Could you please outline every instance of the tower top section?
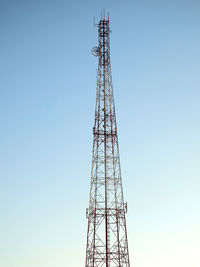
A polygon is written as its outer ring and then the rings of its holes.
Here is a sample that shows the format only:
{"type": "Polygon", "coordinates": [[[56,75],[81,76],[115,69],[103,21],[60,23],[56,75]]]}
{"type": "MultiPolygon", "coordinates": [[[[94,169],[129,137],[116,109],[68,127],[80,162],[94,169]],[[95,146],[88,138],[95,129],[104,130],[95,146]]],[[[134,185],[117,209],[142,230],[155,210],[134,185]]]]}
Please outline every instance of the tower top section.
{"type": "Polygon", "coordinates": [[[102,14],[101,12],[101,19],[100,19],[97,24],[94,17],[94,27],[95,25],[98,29],[98,46],[93,47],[91,52],[94,56],[98,57],[99,61],[99,66],[103,67],[108,68],[110,64],[110,35],[109,37],[111,30],[110,32],[109,19],[109,13],[105,14],[105,8],[102,14]]]}
{"type": "Polygon", "coordinates": [[[107,22],[105,21],[109,22],[109,13],[108,11],[106,15],[105,9],[105,7],[102,12],[101,10],[101,17],[98,24],[97,22],[96,24],[96,19],[94,15],[94,26],[98,27],[101,22],[103,21],[107,22]]]}

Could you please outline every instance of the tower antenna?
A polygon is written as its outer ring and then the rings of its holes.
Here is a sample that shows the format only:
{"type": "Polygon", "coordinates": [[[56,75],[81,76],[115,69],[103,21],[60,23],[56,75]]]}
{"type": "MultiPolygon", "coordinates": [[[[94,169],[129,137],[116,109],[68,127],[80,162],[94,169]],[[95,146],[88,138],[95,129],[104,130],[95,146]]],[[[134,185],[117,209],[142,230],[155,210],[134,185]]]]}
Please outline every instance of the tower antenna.
{"type": "Polygon", "coordinates": [[[127,236],[126,221],[127,203],[124,202],[121,173],[117,128],[115,110],[113,90],[111,73],[110,52],[110,37],[109,16],[105,19],[105,8],[103,16],[97,25],[98,29],[98,47],[93,47],[92,52],[98,59],[96,98],[95,117],[93,131],[93,142],[92,163],[90,193],[89,207],[86,211],[86,215],[88,220],[87,242],[86,249],[86,260],[85,267],[130,267],[127,236]]]}

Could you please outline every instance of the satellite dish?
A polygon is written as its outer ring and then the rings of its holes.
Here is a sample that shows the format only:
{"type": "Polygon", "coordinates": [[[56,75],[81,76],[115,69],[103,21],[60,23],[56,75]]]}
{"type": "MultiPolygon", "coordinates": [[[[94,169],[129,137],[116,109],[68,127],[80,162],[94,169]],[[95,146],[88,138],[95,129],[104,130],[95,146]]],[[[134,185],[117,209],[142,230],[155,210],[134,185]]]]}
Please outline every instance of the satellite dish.
{"type": "Polygon", "coordinates": [[[99,47],[93,47],[91,51],[93,56],[100,56],[100,51],[99,47]]]}

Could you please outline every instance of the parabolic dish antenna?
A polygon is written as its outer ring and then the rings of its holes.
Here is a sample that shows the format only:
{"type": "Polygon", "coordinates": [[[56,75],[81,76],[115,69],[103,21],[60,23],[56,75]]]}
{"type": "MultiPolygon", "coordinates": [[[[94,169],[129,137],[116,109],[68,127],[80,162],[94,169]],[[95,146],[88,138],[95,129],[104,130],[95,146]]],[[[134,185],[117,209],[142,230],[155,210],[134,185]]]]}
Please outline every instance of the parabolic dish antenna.
{"type": "Polygon", "coordinates": [[[93,56],[100,56],[100,51],[99,47],[93,47],[91,51],[93,56]]]}

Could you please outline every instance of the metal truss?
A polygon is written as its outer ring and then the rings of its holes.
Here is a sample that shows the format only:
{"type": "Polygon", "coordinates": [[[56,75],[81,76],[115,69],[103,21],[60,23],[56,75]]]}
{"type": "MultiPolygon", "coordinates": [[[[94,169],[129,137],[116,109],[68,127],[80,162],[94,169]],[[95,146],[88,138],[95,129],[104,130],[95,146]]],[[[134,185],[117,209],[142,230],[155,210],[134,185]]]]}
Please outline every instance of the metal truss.
{"type": "Polygon", "coordinates": [[[96,25],[98,28],[98,47],[93,47],[92,54],[98,57],[97,87],[96,92],[95,122],[93,129],[93,148],[92,159],[91,182],[89,206],[86,212],[88,220],[87,244],[86,253],[86,260],[85,267],[130,267],[129,259],[127,235],[125,214],[127,211],[127,205],[124,201],[123,194],[121,175],[118,140],[116,120],[111,73],[110,54],[110,39],[109,16],[106,20],[105,16],[96,25]]]}

